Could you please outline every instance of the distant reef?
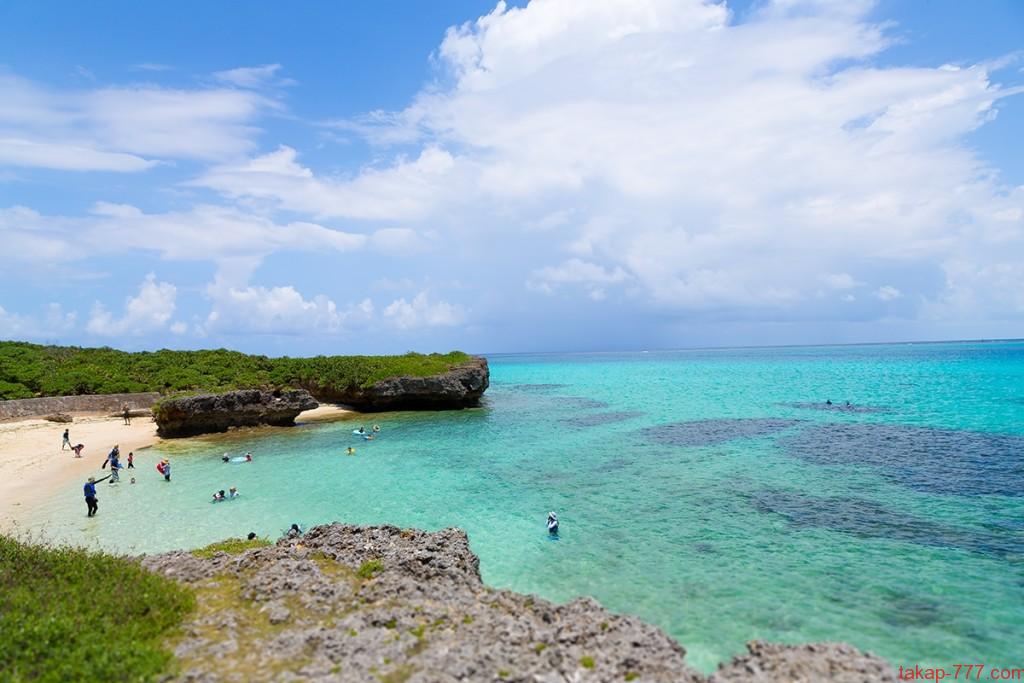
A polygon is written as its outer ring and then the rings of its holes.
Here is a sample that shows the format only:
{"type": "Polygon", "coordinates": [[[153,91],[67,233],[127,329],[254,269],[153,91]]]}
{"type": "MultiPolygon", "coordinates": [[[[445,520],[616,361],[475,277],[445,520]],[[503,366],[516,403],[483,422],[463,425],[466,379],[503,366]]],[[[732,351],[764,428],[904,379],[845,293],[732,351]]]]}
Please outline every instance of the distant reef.
{"type": "Polygon", "coordinates": [[[367,386],[353,384],[342,386],[322,382],[316,378],[301,383],[317,400],[346,405],[363,412],[373,412],[393,410],[424,410],[457,409],[476,406],[489,385],[489,370],[487,360],[482,357],[470,357],[468,360],[444,372],[428,376],[397,376],[377,381],[367,386]]]}
{"type": "Polygon", "coordinates": [[[295,417],[301,412],[318,407],[317,401],[305,390],[272,391],[250,390],[240,390],[216,394],[208,394],[167,399],[155,405],[152,412],[161,437],[182,437],[215,432],[222,432],[234,427],[265,425],[285,426],[294,424],[295,417]]]}
{"type": "Polygon", "coordinates": [[[481,582],[478,561],[463,530],[451,528],[433,533],[390,526],[364,527],[337,524],[314,527],[301,537],[280,539],[274,546],[258,540],[225,542],[194,552],[179,551],[142,558],[142,566],[195,590],[197,608],[180,627],[181,636],[170,643],[178,662],[175,681],[254,680],[451,682],[462,681],[556,682],[789,683],[795,681],[857,683],[896,682],[896,675],[886,661],[841,643],[782,645],[751,641],[747,651],[707,677],[685,664],[686,649],[661,630],[635,617],[611,613],[591,598],[580,598],[559,606],[538,597],[489,588],[481,582]]]}

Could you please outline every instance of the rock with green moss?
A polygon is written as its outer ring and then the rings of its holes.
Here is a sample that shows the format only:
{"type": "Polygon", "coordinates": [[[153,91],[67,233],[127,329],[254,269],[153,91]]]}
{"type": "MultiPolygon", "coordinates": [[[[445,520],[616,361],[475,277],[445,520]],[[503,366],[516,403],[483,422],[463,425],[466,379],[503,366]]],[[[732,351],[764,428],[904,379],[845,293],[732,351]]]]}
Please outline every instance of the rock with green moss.
{"type": "MultiPolygon", "coordinates": [[[[685,648],[662,631],[634,617],[612,614],[588,597],[557,605],[536,597],[488,588],[481,582],[478,558],[471,552],[466,534],[457,528],[432,533],[390,526],[364,527],[335,524],[311,528],[304,536],[234,553],[218,551],[204,558],[183,551],[143,558],[145,567],[195,588],[198,608],[172,644],[178,660],[178,681],[404,681],[422,683],[465,681],[578,682],[631,681],[707,683],[705,677],[685,665],[685,648]]],[[[716,683],[750,680],[765,683],[788,681],[887,681],[888,664],[848,646],[810,646],[790,652],[783,646],[764,646],[716,673],[716,683]],[[862,678],[829,678],[828,671],[862,673],[862,678]]]]}

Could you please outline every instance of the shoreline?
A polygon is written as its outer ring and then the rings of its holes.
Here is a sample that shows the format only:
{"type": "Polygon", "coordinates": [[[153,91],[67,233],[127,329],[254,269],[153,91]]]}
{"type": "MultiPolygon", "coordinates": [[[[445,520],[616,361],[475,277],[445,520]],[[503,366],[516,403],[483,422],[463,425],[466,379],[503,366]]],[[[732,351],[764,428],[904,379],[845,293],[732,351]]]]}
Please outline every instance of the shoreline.
{"type": "MultiPolygon", "coordinates": [[[[110,417],[108,413],[77,413],[72,423],[55,423],[36,417],[0,422],[0,533],[14,532],[30,511],[48,501],[72,480],[79,479],[83,481],[102,465],[109,450],[118,444],[125,462],[128,452],[140,452],[164,441],[185,441],[189,439],[162,439],[157,435],[155,422],[149,417],[133,418],[131,425],[124,425],[121,417],[110,417]],[[72,444],[85,443],[82,458],[75,458],[72,450],[61,450],[62,432],[69,428],[72,444]]],[[[322,405],[315,409],[303,412],[296,419],[296,423],[314,423],[346,419],[360,413],[333,405],[322,405]]]]}

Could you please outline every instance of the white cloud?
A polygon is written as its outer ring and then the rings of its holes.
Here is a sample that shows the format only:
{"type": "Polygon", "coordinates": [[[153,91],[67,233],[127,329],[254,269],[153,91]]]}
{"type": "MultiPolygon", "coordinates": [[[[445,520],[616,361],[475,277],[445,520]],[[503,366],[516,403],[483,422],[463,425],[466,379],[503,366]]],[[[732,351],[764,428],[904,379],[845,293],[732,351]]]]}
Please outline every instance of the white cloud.
{"type": "Polygon", "coordinates": [[[224,160],[251,151],[257,130],[250,124],[258,115],[277,106],[273,101],[255,93],[231,88],[170,89],[148,84],[61,91],[47,88],[0,70],[0,164],[69,170],[140,171],[151,167],[160,159],[224,160]]]}
{"type": "MultiPolygon", "coordinates": [[[[677,313],[717,311],[721,318],[778,317],[815,309],[823,285],[843,293],[868,282],[896,282],[902,297],[901,314],[914,315],[919,302],[952,301],[950,289],[933,288],[955,261],[967,260],[975,273],[997,274],[1024,260],[1021,193],[1005,188],[965,142],[965,136],[992,118],[998,100],[1021,91],[993,83],[991,65],[878,67],[870,60],[889,46],[886,26],[871,23],[869,2],[836,3],[790,0],[765,3],[748,19],[738,23],[722,4],[689,0],[595,0],[587,2],[534,1],[522,8],[497,7],[490,15],[449,30],[437,54],[443,77],[400,112],[376,112],[349,125],[380,144],[414,142],[419,151],[368,167],[352,177],[326,177],[298,164],[290,147],[244,164],[220,165],[195,181],[231,198],[271,202],[271,206],[318,215],[399,222],[413,231],[442,225],[439,244],[465,244],[475,228],[480,244],[502,250],[502,261],[514,260],[535,291],[570,285],[592,298],[607,295],[608,285],[625,283],[639,306],[677,313]],[[577,255],[587,260],[551,267],[552,253],[577,255]]],[[[992,279],[958,278],[959,287],[983,286],[992,279]]],[[[874,297],[874,316],[888,314],[874,297]]]]}
{"type": "Polygon", "coordinates": [[[410,302],[403,297],[392,301],[383,311],[384,317],[390,320],[398,329],[410,329],[423,327],[452,326],[461,324],[466,316],[460,307],[441,300],[432,301],[426,291],[417,294],[410,302]]]}
{"type": "Polygon", "coordinates": [[[90,217],[45,216],[25,207],[0,208],[0,240],[11,248],[0,254],[0,263],[10,262],[29,263],[40,267],[56,263],[66,266],[76,261],[101,255],[136,250],[153,252],[168,260],[215,262],[222,270],[235,272],[234,282],[243,282],[267,255],[284,251],[328,251],[344,252],[362,248],[367,242],[367,236],[335,230],[314,223],[297,221],[280,225],[266,216],[231,208],[211,205],[197,205],[187,211],[148,214],[131,205],[96,202],[90,217]]]}
{"type": "Polygon", "coordinates": [[[902,297],[902,294],[900,290],[890,285],[885,285],[876,290],[875,295],[879,300],[886,302],[895,300],[902,297]]]}
{"type": "Polygon", "coordinates": [[[169,329],[173,334],[180,335],[185,334],[188,330],[188,325],[182,321],[176,321],[170,325],[169,329]]]}
{"type": "Polygon", "coordinates": [[[58,338],[74,329],[77,317],[74,312],[65,312],[59,303],[50,303],[41,315],[23,315],[9,312],[0,305],[0,338],[9,339],[29,339],[52,340],[58,338]]]}
{"type": "Polygon", "coordinates": [[[276,74],[281,68],[281,64],[270,64],[256,67],[243,67],[215,72],[213,75],[216,80],[243,88],[255,89],[271,85],[293,85],[294,81],[279,78],[276,74]]]}
{"type": "Polygon", "coordinates": [[[298,164],[296,150],[282,145],[278,150],[241,164],[220,165],[211,169],[189,184],[214,189],[231,198],[265,199],[284,209],[309,213],[319,217],[342,217],[362,219],[401,219],[405,217],[421,217],[440,199],[453,162],[451,154],[439,148],[427,147],[414,159],[401,158],[385,169],[366,168],[356,178],[316,178],[311,170],[298,164]]]}
{"type": "Polygon", "coordinates": [[[360,327],[372,318],[374,311],[373,303],[367,300],[343,310],[325,295],[319,295],[307,300],[292,286],[265,287],[261,286],[233,287],[218,281],[209,286],[206,293],[214,302],[200,333],[298,335],[314,333],[339,333],[344,327],[360,327]]]}
{"type": "Polygon", "coordinates": [[[173,314],[176,306],[177,289],[173,284],[165,282],[157,282],[155,274],[150,273],[141,284],[137,295],[128,297],[125,302],[124,312],[121,317],[115,317],[100,301],[95,304],[86,328],[91,333],[103,336],[138,336],[165,328],[173,314]]]}

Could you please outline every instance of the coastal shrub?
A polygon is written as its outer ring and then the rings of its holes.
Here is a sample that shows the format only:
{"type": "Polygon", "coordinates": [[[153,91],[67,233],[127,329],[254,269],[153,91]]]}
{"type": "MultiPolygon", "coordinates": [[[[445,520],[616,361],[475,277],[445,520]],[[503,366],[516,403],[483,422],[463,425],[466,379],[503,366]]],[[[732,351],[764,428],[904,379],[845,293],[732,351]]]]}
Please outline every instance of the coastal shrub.
{"type": "Polygon", "coordinates": [[[373,559],[363,562],[356,572],[358,576],[363,579],[370,579],[378,572],[382,571],[384,567],[382,561],[378,559],[373,559]]]}
{"type": "Polygon", "coordinates": [[[594,659],[589,656],[585,655],[580,658],[580,664],[583,668],[590,669],[594,668],[595,664],[594,659]]]}
{"type": "Polygon", "coordinates": [[[216,542],[199,549],[192,550],[191,552],[194,556],[202,558],[209,558],[218,552],[226,552],[230,554],[238,554],[250,549],[273,545],[271,541],[265,538],[255,538],[251,540],[236,538],[231,538],[223,541],[216,542]]]}
{"type": "Polygon", "coordinates": [[[0,535],[0,679],[15,681],[41,680],[46,681],[132,681],[153,679],[168,666],[172,655],[161,647],[164,639],[194,607],[194,594],[175,582],[149,572],[128,559],[62,546],[53,547],[28,544],[0,535]]]}
{"type": "Polygon", "coordinates": [[[427,376],[441,373],[469,360],[470,356],[458,351],[445,354],[426,354],[410,353],[394,356],[320,356],[309,358],[272,358],[222,349],[193,351],[125,352],[109,348],[88,348],[38,345],[25,342],[0,342],[0,400],[46,396],[155,391],[165,394],[193,391],[217,392],[236,389],[289,387],[311,389],[315,394],[317,388],[337,390],[370,386],[380,380],[398,376],[427,376]]]}

